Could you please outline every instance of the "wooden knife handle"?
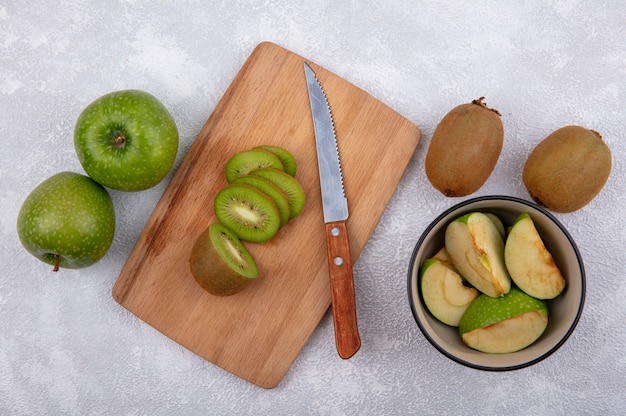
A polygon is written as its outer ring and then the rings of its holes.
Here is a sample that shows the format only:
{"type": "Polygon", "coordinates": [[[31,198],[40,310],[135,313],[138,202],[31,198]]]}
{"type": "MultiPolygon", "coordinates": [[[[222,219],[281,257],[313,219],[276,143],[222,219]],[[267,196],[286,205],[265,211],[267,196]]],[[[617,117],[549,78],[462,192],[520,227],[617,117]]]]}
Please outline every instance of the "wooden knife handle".
{"type": "Polygon", "coordinates": [[[359,349],[361,344],[357,324],[354,283],[348,236],[345,221],[326,223],[326,230],[331,296],[336,345],[339,356],[344,359],[352,357],[359,349]]]}

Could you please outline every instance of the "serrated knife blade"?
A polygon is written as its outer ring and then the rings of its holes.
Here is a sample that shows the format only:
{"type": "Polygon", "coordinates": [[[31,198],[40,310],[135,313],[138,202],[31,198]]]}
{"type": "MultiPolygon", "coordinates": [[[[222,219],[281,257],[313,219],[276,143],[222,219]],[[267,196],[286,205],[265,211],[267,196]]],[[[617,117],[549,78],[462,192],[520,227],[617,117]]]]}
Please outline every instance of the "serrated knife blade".
{"type": "Polygon", "coordinates": [[[310,65],[304,61],[304,70],[309,96],[316,144],[326,236],[331,296],[336,345],[339,356],[345,359],[352,357],[359,349],[361,344],[357,323],[354,283],[346,221],[348,217],[348,205],[344,190],[340,159],[332,114],[325,92],[310,65]]]}

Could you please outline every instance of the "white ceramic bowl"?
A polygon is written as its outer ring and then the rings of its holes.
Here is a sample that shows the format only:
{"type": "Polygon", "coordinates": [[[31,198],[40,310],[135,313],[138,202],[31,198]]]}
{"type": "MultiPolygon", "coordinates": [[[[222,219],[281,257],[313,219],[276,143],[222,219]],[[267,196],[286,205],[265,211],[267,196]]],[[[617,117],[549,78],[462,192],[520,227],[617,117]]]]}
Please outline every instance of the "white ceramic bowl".
{"type": "Polygon", "coordinates": [[[480,370],[500,371],[513,370],[529,366],[543,360],[559,349],[572,333],[577,325],[583,309],[585,298],[585,273],[582,259],[574,241],[562,224],[549,212],[533,203],[522,199],[506,196],[483,196],[462,202],[445,211],[428,226],[417,242],[410,261],[408,277],[408,292],[409,302],[415,319],[421,331],[430,343],[444,355],[461,364],[480,370]],[[548,326],[540,338],[530,346],[517,352],[504,354],[491,354],[479,352],[468,347],[462,342],[457,328],[451,327],[440,322],[431,315],[423,303],[419,281],[419,269],[424,260],[435,254],[444,244],[445,229],[448,223],[461,216],[472,211],[490,212],[496,214],[506,226],[511,224],[520,213],[529,212],[547,248],[551,253],[567,282],[564,291],[555,299],[548,301],[549,315],[548,326]]]}

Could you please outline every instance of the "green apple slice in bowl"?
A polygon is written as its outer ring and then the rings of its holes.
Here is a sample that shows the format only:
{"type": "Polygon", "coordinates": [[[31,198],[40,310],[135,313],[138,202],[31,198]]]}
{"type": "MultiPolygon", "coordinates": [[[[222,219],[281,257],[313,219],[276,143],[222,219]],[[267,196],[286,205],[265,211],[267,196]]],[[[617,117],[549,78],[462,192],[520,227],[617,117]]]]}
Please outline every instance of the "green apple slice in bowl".
{"type": "Polygon", "coordinates": [[[459,333],[464,343],[470,347],[479,351],[498,354],[515,352],[527,347],[536,341],[546,329],[548,322],[548,309],[546,303],[528,295],[517,287],[513,287],[508,293],[500,297],[496,298],[483,294],[470,304],[459,323],[459,333]]]}
{"type": "Polygon", "coordinates": [[[510,230],[506,243],[504,253],[506,266],[515,284],[526,293],[538,299],[552,299],[556,297],[563,291],[566,282],[550,253],[546,248],[535,226],[532,217],[524,211],[515,221],[510,230]]]}
{"type": "Polygon", "coordinates": [[[479,296],[479,292],[475,289],[464,285],[462,277],[444,262],[433,258],[425,261],[421,270],[421,289],[424,301],[428,309],[436,318],[450,326],[458,326],[461,319],[467,309],[474,300],[479,296]]]}
{"type": "Polygon", "coordinates": [[[511,285],[511,280],[504,261],[504,241],[493,220],[485,214],[480,212],[472,212],[459,217],[446,226],[445,237],[445,246],[455,266],[464,277],[475,287],[482,292],[492,297],[499,297],[509,292],[511,285]]]}
{"type": "Polygon", "coordinates": [[[503,371],[520,369],[541,361],[553,354],[564,344],[576,328],[583,311],[586,287],[585,272],[582,258],[573,238],[561,223],[548,211],[529,201],[517,197],[494,195],[469,199],[453,206],[441,214],[427,226],[417,242],[410,260],[407,279],[408,298],[412,313],[420,330],[428,341],[443,355],[463,365],[477,369],[491,371],[503,371]],[[464,344],[457,328],[444,324],[432,315],[424,303],[422,289],[420,285],[420,267],[426,259],[432,258],[445,244],[445,232],[447,225],[456,219],[472,212],[493,213],[504,223],[505,227],[510,227],[521,213],[526,212],[532,217],[537,230],[563,276],[566,282],[565,288],[558,297],[546,301],[549,312],[549,319],[546,329],[537,340],[527,347],[515,352],[500,354],[489,354],[471,348],[464,344]]]}

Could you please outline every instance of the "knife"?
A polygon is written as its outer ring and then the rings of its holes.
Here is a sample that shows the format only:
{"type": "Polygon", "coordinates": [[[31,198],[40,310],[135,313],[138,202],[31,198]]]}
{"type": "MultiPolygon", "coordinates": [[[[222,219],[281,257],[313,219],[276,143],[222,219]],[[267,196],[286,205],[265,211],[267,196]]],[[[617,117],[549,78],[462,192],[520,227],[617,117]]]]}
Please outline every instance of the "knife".
{"type": "Polygon", "coordinates": [[[357,323],[353,274],[346,223],[348,216],[348,206],[344,191],[342,174],[332,114],[326,96],[322,87],[310,65],[304,62],[304,68],[311,108],[316,144],[326,236],[331,296],[336,346],[339,356],[344,359],[352,357],[359,349],[361,344],[357,323]]]}

